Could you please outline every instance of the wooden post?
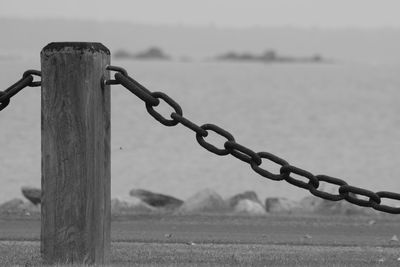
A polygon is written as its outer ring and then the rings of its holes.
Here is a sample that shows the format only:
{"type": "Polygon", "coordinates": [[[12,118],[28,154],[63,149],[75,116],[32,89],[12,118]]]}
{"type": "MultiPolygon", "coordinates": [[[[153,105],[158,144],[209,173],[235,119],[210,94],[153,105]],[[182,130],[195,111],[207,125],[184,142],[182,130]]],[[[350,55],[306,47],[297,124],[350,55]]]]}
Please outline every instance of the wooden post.
{"type": "Polygon", "coordinates": [[[101,264],[109,262],[110,244],[110,100],[110,91],[109,86],[101,87],[101,77],[109,78],[109,73],[105,68],[110,62],[110,51],[100,43],[50,43],[41,51],[42,89],[42,190],[41,241],[41,253],[46,263],[72,263],[101,264]]]}

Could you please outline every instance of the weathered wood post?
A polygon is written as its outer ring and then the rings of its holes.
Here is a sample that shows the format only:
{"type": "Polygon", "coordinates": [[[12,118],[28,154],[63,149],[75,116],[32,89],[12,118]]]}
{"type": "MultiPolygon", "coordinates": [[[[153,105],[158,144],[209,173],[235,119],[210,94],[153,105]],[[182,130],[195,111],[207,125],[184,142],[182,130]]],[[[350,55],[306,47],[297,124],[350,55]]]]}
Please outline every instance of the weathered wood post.
{"type": "Polygon", "coordinates": [[[42,49],[41,56],[42,84],[42,206],[41,225],[41,252],[45,261],[49,263],[75,263],[100,264],[109,262],[110,242],[110,91],[109,86],[101,87],[101,77],[109,78],[106,67],[110,62],[110,51],[100,43],[73,43],[51,43],[42,49]]]}

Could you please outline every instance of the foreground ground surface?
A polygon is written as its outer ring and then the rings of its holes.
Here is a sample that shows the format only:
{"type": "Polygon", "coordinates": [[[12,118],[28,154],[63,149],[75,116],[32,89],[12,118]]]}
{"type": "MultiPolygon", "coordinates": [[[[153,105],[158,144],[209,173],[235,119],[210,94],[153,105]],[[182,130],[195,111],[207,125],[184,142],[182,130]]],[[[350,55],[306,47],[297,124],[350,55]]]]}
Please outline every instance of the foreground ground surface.
{"type": "MultiPolygon", "coordinates": [[[[272,215],[261,217],[256,217],[221,215],[167,215],[155,214],[114,217],[112,224],[112,266],[130,266],[139,265],[162,266],[195,266],[200,265],[251,266],[400,266],[400,244],[395,235],[400,237],[400,229],[399,216],[363,217],[327,216],[310,216],[272,215]]],[[[25,266],[43,265],[40,258],[40,218],[12,217],[0,218],[0,266],[18,265],[25,266]]]]}

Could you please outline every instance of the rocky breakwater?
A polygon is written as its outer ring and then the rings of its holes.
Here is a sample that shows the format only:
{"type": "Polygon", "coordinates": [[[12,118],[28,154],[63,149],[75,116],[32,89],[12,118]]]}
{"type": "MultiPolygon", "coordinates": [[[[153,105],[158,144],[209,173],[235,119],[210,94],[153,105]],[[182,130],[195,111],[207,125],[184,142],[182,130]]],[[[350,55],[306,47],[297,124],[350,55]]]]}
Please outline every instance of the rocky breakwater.
{"type": "MultiPolygon", "coordinates": [[[[285,198],[273,197],[269,197],[262,201],[254,191],[248,191],[234,195],[225,199],[212,189],[203,189],[187,199],[183,200],[165,194],[157,193],[142,189],[132,189],[128,196],[111,199],[111,211],[114,216],[134,214],[164,213],[173,214],[221,214],[253,216],[265,216],[271,214],[276,214],[310,215],[314,214],[321,215],[372,215],[379,213],[371,208],[358,207],[345,201],[332,202],[311,196],[306,197],[299,201],[295,201],[285,198]]],[[[15,198],[0,205],[0,216],[15,215],[31,216],[36,215],[40,216],[41,190],[37,188],[23,187],[21,191],[26,200],[15,198]]]]}

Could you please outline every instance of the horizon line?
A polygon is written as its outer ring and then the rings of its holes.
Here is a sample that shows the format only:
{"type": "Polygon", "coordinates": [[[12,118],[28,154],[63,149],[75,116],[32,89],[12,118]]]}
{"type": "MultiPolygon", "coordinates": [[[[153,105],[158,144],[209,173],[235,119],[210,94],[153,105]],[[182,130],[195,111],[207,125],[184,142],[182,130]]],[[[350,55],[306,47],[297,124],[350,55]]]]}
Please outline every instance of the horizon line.
{"type": "Polygon", "coordinates": [[[122,19],[100,19],[76,17],[77,18],[63,17],[39,17],[1,16],[0,14],[0,20],[7,20],[32,21],[58,21],[79,23],[80,22],[103,23],[118,23],[129,24],[137,26],[160,27],[184,28],[224,30],[251,30],[274,29],[289,30],[334,31],[400,31],[400,26],[387,25],[371,26],[350,25],[348,26],[308,25],[292,25],[288,24],[284,25],[246,25],[242,26],[222,25],[218,25],[214,23],[202,24],[194,24],[177,22],[173,23],[153,23],[137,21],[130,21],[122,19]]]}

